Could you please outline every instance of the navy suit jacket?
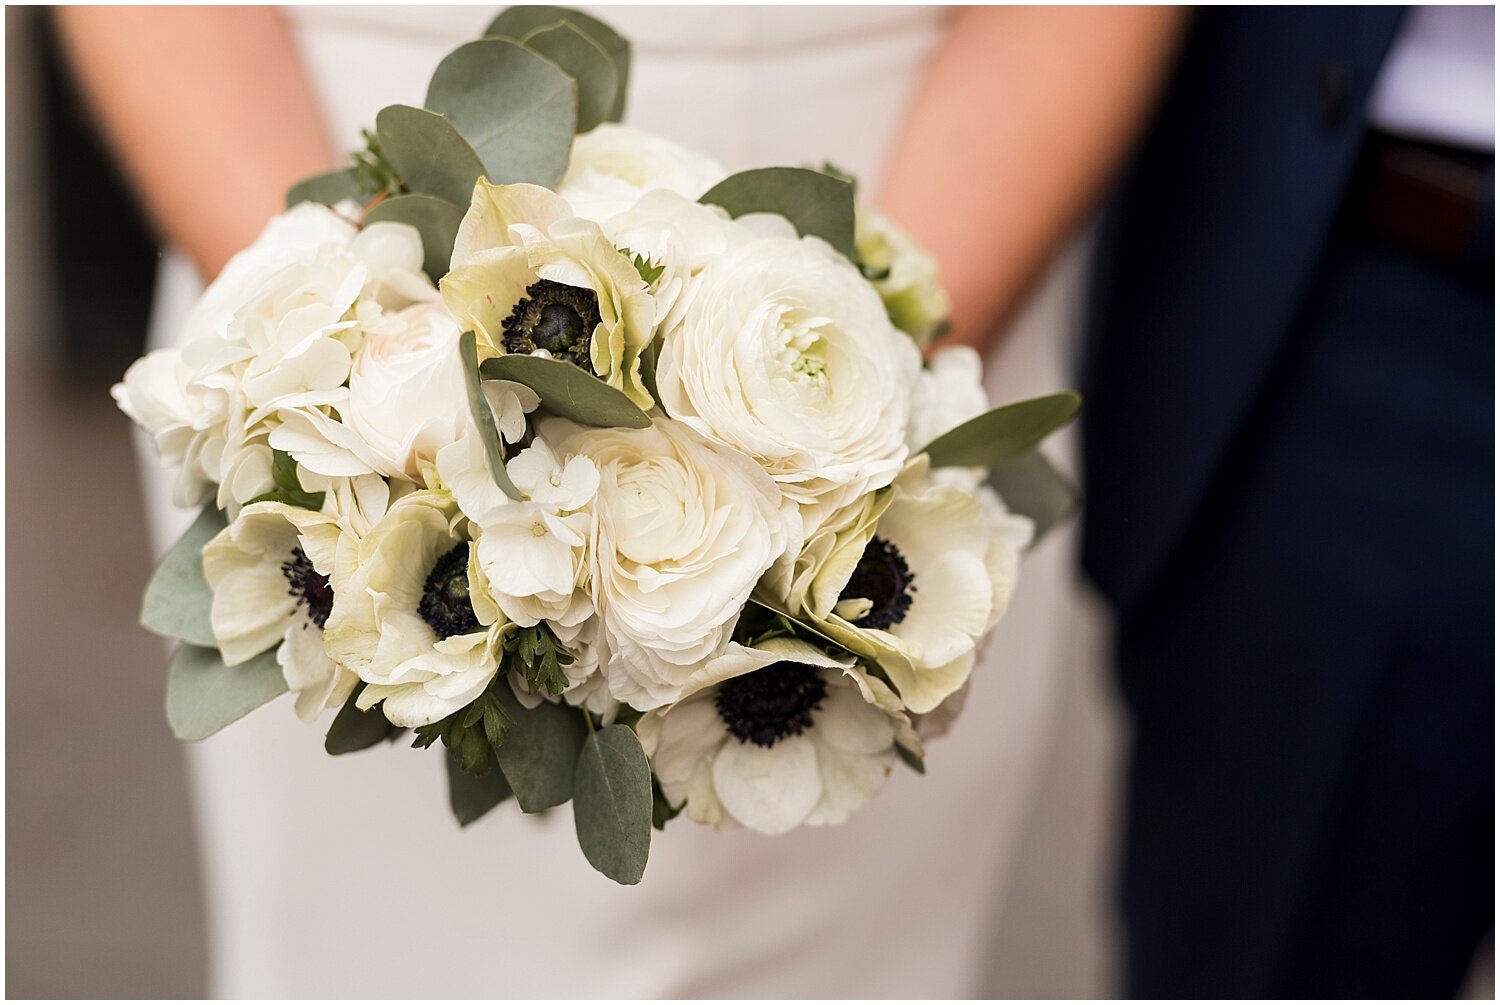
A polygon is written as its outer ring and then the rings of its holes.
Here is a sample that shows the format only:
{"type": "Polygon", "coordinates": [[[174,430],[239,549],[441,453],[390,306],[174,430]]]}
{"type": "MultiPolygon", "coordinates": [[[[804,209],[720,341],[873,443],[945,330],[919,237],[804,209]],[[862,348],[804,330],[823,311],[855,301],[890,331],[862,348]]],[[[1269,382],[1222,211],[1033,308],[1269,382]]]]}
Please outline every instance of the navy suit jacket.
{"type": "Polygon", "coordinates": [[[1084,373],[1084,566],[1124,619],[1147,601],[1188,534],[1292,329],[1334,223],[1365,132],[1365,107],[1377,73],[1404,13],[1403,8],[1261,8],[1206,9],[1197,14],[1157,117],[1105,214],[1094,272],[1084,373]]]}

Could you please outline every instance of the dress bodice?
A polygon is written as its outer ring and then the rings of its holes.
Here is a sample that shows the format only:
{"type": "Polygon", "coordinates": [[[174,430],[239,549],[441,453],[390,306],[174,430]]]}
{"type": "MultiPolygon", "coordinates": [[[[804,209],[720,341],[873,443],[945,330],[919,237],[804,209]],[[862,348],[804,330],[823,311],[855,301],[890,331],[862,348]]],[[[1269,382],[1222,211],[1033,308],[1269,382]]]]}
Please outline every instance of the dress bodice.
{"type": "MultiPolygon", "coordinates": [[[[633,62],[625,121],[710,153],[732,169],[782,164],[816,164],[827,160],[869,182],[876,176],[912,89],[948,18],[943,7],[610,7],[591,10],[632,42],[633,62]]],[[[391,103],[421,104],[428,79],[443,55],[481,33],[495,11],[489,7],[409,7],[309,6],[289,9],[299,41],[335,137],[352,148],[380,108],[391,103]]]]}

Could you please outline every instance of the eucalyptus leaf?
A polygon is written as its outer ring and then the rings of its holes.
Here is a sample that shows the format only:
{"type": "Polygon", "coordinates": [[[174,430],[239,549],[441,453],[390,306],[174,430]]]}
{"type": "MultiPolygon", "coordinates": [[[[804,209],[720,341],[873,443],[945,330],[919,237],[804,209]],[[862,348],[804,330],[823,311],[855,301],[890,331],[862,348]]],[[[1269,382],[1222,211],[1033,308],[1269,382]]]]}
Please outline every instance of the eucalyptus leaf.
{"type": "Polygon", "coordinates": [[[1079,495],[1077,488],[1037,450],[1031,450],[1015,457],[991,470],[988,480],[1010,510],[1030,518],[1035,526],[1032,542],[1033,548],[1050,529],[1075,513],[1078,509],[1079,495]]]}
{"type": "Polygon", "coordinates": [[[640,881],[647,863],[653,818],[652,774],[636,734],[626,726],[615,724],[590,733],[578,759],[573,802],[575,826],[581,850],[594,868],[619,884],[632,885],[640,881]]]}
{"type": "Polygon", "coordinates": [[[226,526],[226,517],[210,502],[161,561],[148,584],[143,600],[141,624],[153,633],[200,646],[214,646],[216,641],[211,624],[212,592],[205,579],[202,564],[203,546],[226,526]]]}
{"type": "Polygon", "coordinates": [[[464,215],[464,208],[431,195],[421,194],[406,194],[387,198],[374,205],[364,216],[365,225],[384,221],[410,224],[419,232],[424,248],[424,270],[435,283],[447,273],[457,232],[464,215]]]}
{"type": "Polygon", "coordinates": [[[424,106],[447,117],[476,152],[490,180],[498,184],[525,182],[554,188],[566,171],[576,119],[578,89],[573,79],[553,62],[515,42],[500,38],[487,38],[461,46],[440,63],[430,83],[424,106]]]}
{"type": "Polygon", "coordinates": [[[801,168],[773,167],[741,172],[730,176],[714,186],[699,199],[700,203],[722,206],[733,218],[752,213],[768,212],[784,216],[801,235],[820,237],[849,259],[854,260],[855,213],[853,187],[848,181],[813,170],[801,168]]]}
{"type": "Polygon", "coordinates": [[[376,120],[380,148],[407,188],[414,193],[430,195],[460,207],[466,207],[470,204],[476,180],[484,174],[484,166],[473,149],[451,122],[439,113],[404,105],[393,105],[380,110],[376,120]]]}
{"type": "Polygon", "coordinates": [[[397,736],[404,731],[388,721],[378,706],[367,710],[357,708],[357,700],[365,685],[361,682],[350,695],[335,717],[325,737],[325,751],[333,756],[360,751],[397,736]]]}
{"type": "Polygon", "coordinates": [[[513,719],[502,744],[496,751],[496,759],[523,812],[534,813],[566,802],[573,797],[575,766],[588,729],[581,711],[565,704],[543,701],[535,708],[527,709],[517,700],[509,685],[496,689],[497,696],[513,719]]]}
{"type": "Polygon", "coordinates": [[[936,438],[922,451],[928,454],[934,467],[994,467],[1033,448],[1052,432],[1075,417],[1081,406],[1081,397],[1073,392],[1060,392],[995,408],[960,425],[936,438]]]}
{"type": "Polygon", "coordinates": [[[225,667],[218,649],[182,644],[173,656],[168,675],[166,701],[167,719],[175,735],[181,740],[202,740],[288,690],[274,648],[236,667],[225,667]]]}
{"type": "Polygon", "coordinates": [[[501,12],[486,29],[485,35],[511,38],[519,41],[537,29],[562,21],[579,31],[602,49],[614,68],[618,82],[614,99],[605,117],[607,121],[620,121],[623,115],[630,69],[631,53],[629,42],[602,21],[575,9],[544,5],[513,6],[501,12]]]}
{"type": "Polygon", "coordinates": [[[512,795],[510,787],[501,771],[493,768],[480,777],[464,771],[455,757],[450,754],[444,758],[447,774],[449,798],[452,811],[460,826],[465,827],[481,818],[512,795]]]}
{"type": "Polygon", "coordinates": [[[614,105],[619,85],[619,75],[609,56],[600,45],[568,21],[560,21],[553,25],[538,28],[527,34],[522,41],[525,46],[548,59],[574,79],[578,96],[576,132],[587,132],[608,118],[614,105]]]}
{"type": "Polygon", "coordinates": [[[465,372],[467,393],[472,417],[484,447],[490,471],[497,485],[513,500],[520,501],[523,497],[506,472],[504,451],[492,409],[482,390],[475,336],[473,332],[464,332],[460,340],[460,348],[465,372]]]}
{"type": "Polygon", "coordinates": [[[349,168],[322,173],[301,181],[288,190],[284,204],[289,209],[303,202],[312,202],[327,205],[333,205],[346,199],[360,200],[360,192],[356,173],[349,168]]]}
{"type": "Polygon", "coordinates": [[[507,380],[523,384],[535,392],[548,411],[584,425],[602,427],[647,428],[652,420],[627,395],[577,366],[562,360],[516,353],[495,357],[485,361],[479,369],[485,379],[507,380]]]}
{"type": "Polygon", "coordinates": [[[826,634],[818,627],[796,617],[781,608],[785,605],[776,604],[758,596],[752,596],[749,601],[751,605],[786,619],[808,633],[837,648],[842,651],[849,651],[845,645],[838,640],[826,634]]]}

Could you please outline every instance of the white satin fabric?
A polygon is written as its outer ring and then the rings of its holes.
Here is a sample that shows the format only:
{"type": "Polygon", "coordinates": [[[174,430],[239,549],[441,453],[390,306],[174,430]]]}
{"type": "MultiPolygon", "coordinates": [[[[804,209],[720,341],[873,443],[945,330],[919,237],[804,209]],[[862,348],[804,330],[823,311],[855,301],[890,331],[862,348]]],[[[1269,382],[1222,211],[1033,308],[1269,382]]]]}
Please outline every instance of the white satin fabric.
{"type": "MultiPolygon", "coordinates": [[[[336,759],[323,754],[321,729],[300,724],[283,698],[189,751],[209,912],[212,992],[219,997],[968,997],[984,989],[990,936],[1048,725],[1072,610],[1068,585],[1069,534],[1047,540],[1026,562],[1019,595],[975,676],[966,712],[949,736],[931,745],[926,778],[899,766],[882,794],[845,826],[775,837],[702,828],[681,817],[653,839],[651,862],[639,887],[620,888],[593,872],[578,851],[568,808],[526,818],[508,804],[463,832],[450,820],[440,753],[389,746],[336,759]]],[[[935,8],[613,8],[596,11],[635,43],[626,121],[713,153],[731,168],[833,162],[873,187],[905,105],[945,26],[946,13],[935,8]]],[[[390,103],[421,104],[428,76],[444,53],[482,30],[491,8],[303,8],[293,12],[298,37],[334,134],[352,148],[379,108],[390,103]]],[[[991,391],[1002,401],[1066,385],[1061,361],[1073,320],[1076,262],[1055,274],[992,366],[991,391]]],[[[170,256],[161,281],[152,339],[169,342],[198,287],[184,261],[170,256]]],[[[164,477],[150,458],[144,465],[156,544],[162,551],[188,519],[170,508],[164,477]]]]}

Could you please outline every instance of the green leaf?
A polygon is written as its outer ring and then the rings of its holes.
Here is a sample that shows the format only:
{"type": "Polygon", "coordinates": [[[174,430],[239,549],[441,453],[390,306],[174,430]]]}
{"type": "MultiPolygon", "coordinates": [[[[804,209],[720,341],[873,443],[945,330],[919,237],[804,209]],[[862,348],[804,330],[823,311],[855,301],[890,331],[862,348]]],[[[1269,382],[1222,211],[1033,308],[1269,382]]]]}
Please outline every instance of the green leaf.
{"type": "Polygon", "coordinates": [[[285,201],[286,208],[291,208],[303,202],[312,202],[327,205],[333,205],[345,199],[361,199],[356,173],[350,169],[340,169],[313,176],[298,183],[288,190],[285,201]]]}
{"type": "Polygon", "coordinates": [[[523,497],[506,472],[504,451],[492,409],[482,390],[475,336],[473,332],[464,332],[460,340],[460,350],[463,359],[469,403],[472,417],[483,444],[491,473],[496,483],[512,500],[520,501],[523,497]]]}
{"type": "Polygon", "coordinates": [[[801,235],[820,237],[851,260],[855,258],[855,213],[853,187],[849,182],[817,171],[803,168],[774,167],[746,171],[730,176],[713,187],[699,199],[700,203],[722,206],[732,217],[761,212],[776,213],[786,218],[801,235]]]}
{"type": "Polygon", "coordinates": [[[1050,529],[1076,512],[1079,501],[1079,493],[1075,486],[1038,451],[1032,450],[1021,454],[991,470],[988,480],[1010,510],[1030,518],[1036,527],[1032,541],[1033,548],[1050,529]]]}
{"type": "Polygon", "coordinates": [[[460,826],[465,827],[481,818],[492,809],[510,797],[511,791],[501,771],[492,769],[484,774],[477,776],[464,771],[454,756],[444,756],[447,773],[449,798],[452,811],[460,826]]]}
{"type": "Polygon", "coordinates": [[[896,746],[896,751],[899,757],[906,765],[919,774],[925,774],[925,763],[922,757],[898,743],[896,746]]]}
{"type": "Polygon", "coordinates": [[[631,53],[629,42],[603,22],[583,12],[563,7],[543,5],[512,6],[501,12],[484,32],[486,36],[499,36],[520,40],[537,29],[562,21],[579,31],[597,45],[608,57],[616,73],[617,85],[613,101],[604,120],[616,122],[622,120],[630,69],[631,53]]]}
{"type": "Polygon", "coordinates": [[[591,866],[619,884],[632,885],[640,881],[647,863],[653,818],[653,800],[651,774],[647,759],[634,732],[618,723],[589,734],[578,760],[574,792],[574,818],[579,844],[591,866]]]}
{"type": "Polygon", "coordinates": [[[325,751],[332,755],[351,753],[366,749],[384,740],[392,740],[405,730],[390,723],[378,706],[367,710],[360,710],[355,703],[365,685],[361,682],[356,687],[337,714],[325,738],[325,751]]]}
{"type": "Polygon", "coordinates": [[[632,254],[630,249],[618,249],[632,264],[643,282],[649,286],[653,285],[659,280],[665,269],[665,262],[659,263],[653,263],[643,254],[632,254]]]}
{"type": "Polygon", "coordinates": [[[246,505],[269,501],[317,511],[322,509],[326,492],[308,492],[303,490],[297,472],[297,462],[288,452],[273,448],[273,482],[277,486],[275,490],[258,495],[249,500],[246,505]]]}
{"type": "Polygon", "coordinates": [[[556,638],[551,629],[543,623],[535,626],[517,628],[504,643],[504,652],[511,658],[512,668],[523,675],[532,694],[556,696],[566,689],[569,682],[563,667],[573,664],[574,658],[556,638]]]}
{"type": "Polygon", "coordinates": [[[273,458],[272,471],[273,483],[281,490],[291,492],[301,492],[302,488],[297,470],[297,463],[290,453],[282,450],[273,448],[273,458]]]}
{"type": "Polygon", "coordinates": [[[484,166],[468,142],[445,117],[435,112],[404,105],[393,105],[380,110],[376,119],[380,148],[407,188],[414,193],[430,195],[460,207],[466,207],[470,204],[476,180],[484,174],[484,166]]]}
{"type": "Polygon", "coordinates": [[[497,184],[525,182],[554,188],[566,171],[575,126],[578,88],[572,78],[552,62],[516,43],[501,38],[489,38],[463,45],[441,61],[429,86],[424,106],[447,117],[476,152],[489,178],[497,184]]]}
{"type": "Polygon", "coordinates": [[[160,563],[148,584],[143,600],[141,624],[153,633],[200,646],[214,646],[216,642],[211,623],[212,592],[205,579],[202,564],[202,549],[226,524],[226,517],[210,502],[160,563]]]}
{"type": "Polygon", "coordinates": [[[364,216],[364,225],[384,221],[410,224],[418,230],[424,247],[424,270],[435,283],[447,273],[457,232],[465,211],[459,206],[434,196],[423,194],[406,194],[387,198],[374,205],[364,216]]]}
{"type": "Polygon", "coordinates": [[[575,767],[587,729],[582,712],[564,704],[544,701],[534,709],[527,709],[517,700],[507,683],[494,692],[513,720],[503,743],[496,751],[496,758],[523,812],[532,813],[567,802],[573,796],[575,767]]]}
{"type": "Polygon", "coordinates": [[[289,492],[281,490],[274,490],[256,496],[247,501],[246,505],[263,502],[276,502],[291,506],[317,511],[321,511],[326,496],[326,492],[289,492]]]}
{"type": "Polygon", "coordinates": [[[608,118],[615,102],[619,85],[618,73],[609,56],[601,46],[568,21],[560,21],[553,25],[538,28],[527,34],[522,42],[525,47],[547,58],[574,79],[577,89],[576,131],[580,133],[589,131],[608,118]]]}
{"type": "Polygon", "coordinates": [[[378,196],[400,194],[403,190],[400,176],[382,151],[379,136],[367,129],[362,129],[365,147],[351,153],[355,164],[352,169],[361,202],[367,204],[378,196]]]}
{"type": "Polygon", "coordinates": [[[647,428],[651,419],[622,392],[577,366],[562,360],[522,354],[508,354],[486,360],[479,370],[484,378],[512,381],[526,385],[537,394],[548,411],[584,425],[599,427],[647,428]]]}
{"type": "Polygon", "coordinates": [[[938,437],[924,449],[934,467],[956,466],[961,467],[996,466],[1033,448],[1052,432],[1075,417],[1081,406],[1081,397],[1073,392],[1061,392],[996,408],[972,419],[938,437]]]}
{"type": "Polygon", "coordinates": [[[274,648],[238,666],[226,668],[217,649],[184,644],[179,647],[172,660],[167,681],[166,708],[168,721],[175,735],[181,740],[202,740],[288,690],[274,648]]]}
{"type": "Polygon", "coordinates": [[[657,830],[665,830],[665,825],[681,813],[683,806],[673,807],[662,792],[658,783],[653,777],[652,786],[652,826],[657,830]]]}

